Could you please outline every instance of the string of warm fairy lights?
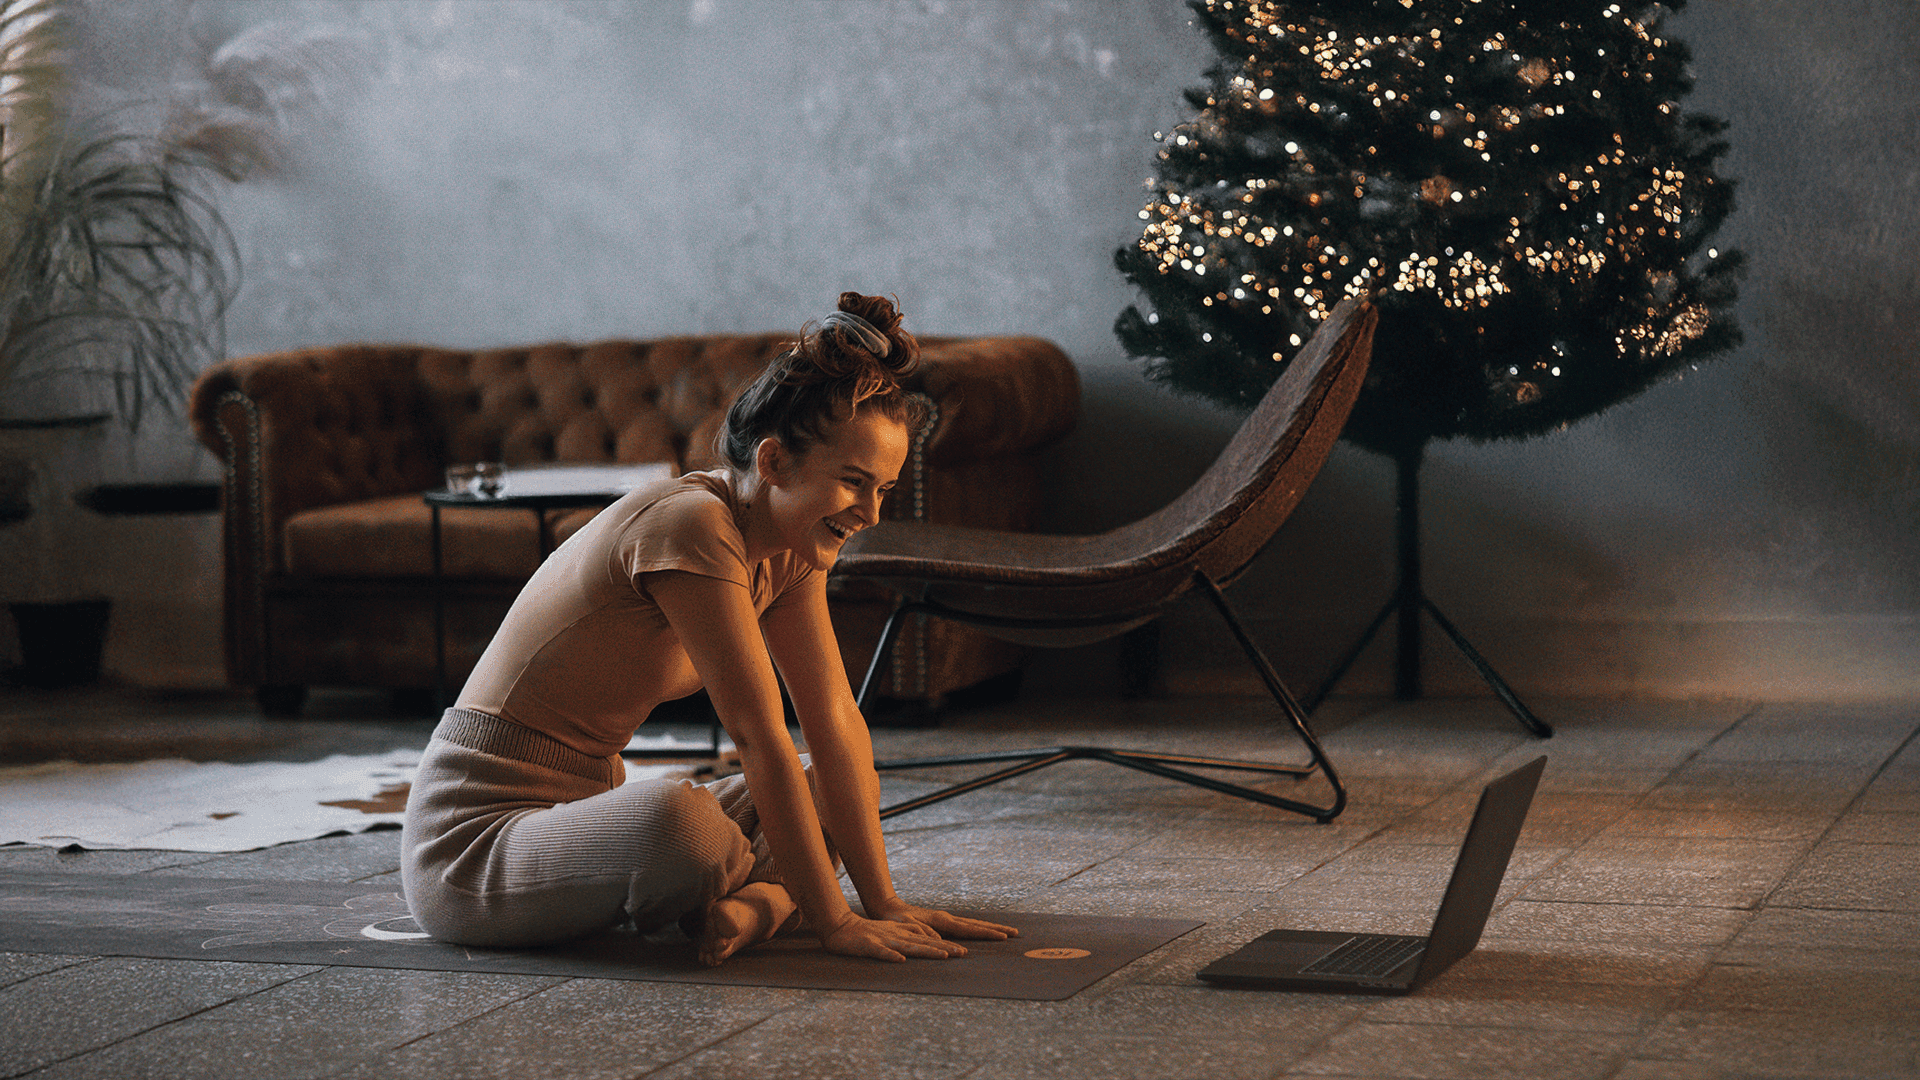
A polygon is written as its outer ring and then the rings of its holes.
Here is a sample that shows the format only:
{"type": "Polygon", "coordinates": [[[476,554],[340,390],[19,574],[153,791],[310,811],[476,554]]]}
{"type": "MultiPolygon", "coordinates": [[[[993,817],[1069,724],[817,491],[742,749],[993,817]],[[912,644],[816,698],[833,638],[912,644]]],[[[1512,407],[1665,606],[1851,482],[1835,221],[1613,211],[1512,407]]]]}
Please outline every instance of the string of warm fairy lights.
{"type": "MultiPolygon", "coordinates": [[[[1730,292],[1683,287],[1722,253],[1704,245],[1700,226],[1716,224],[1729,206],[1707,162],[1718,150],[1678,153],[1684,54],[1657,30],[1661,10],[1649,4],[1451,0],[1366,0],[1308,5],[1261,0],[1210,0],[1194,5],[1221,52],[1210,89],[1188,94],[1199,114],[1168,132],[1156,132],[1160,175],[1149,179],[1135,261],[1120,263],[1156,304],[1128,346],[1144,356],[1172,342],[1163,313],[1198,327],[1197,342],[1284,362],[1340,298],[1366,293],[1432,305],[1485,336],[1507,300],[1572,308],[1571,296],[1605,303],[1615,358],[1655,368],[1685,352],[1715,322],[1711,301],[1730,292]]],[[[1526,367],[1551,380],[1565,375],[1576,348],[1543,337],[1526,367]]],[[[1511,400],[1524,405],[1543,396],[1544,383],[1511,386],[1511,400]]]]}

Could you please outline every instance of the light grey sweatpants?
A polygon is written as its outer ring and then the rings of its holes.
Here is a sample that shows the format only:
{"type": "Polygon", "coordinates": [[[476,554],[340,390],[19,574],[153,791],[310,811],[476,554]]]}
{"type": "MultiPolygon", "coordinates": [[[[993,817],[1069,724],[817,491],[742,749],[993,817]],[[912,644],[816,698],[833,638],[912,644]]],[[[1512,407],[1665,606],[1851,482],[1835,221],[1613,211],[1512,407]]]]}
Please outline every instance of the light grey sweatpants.
{"type": "Polygon", "coordinates": [[[449,708],[436,729],[411,787],[401,838],[403,892],[417,923],[439,940],[486,947],[518,947],[558,942],[606,929],[630,919],[641,932],[656,929],[753,881],[778,881],[743,775],[701,784],[686,780],[641,780],[626,784],[620,758],[590,758],[534,730],[478,712],[449,708]]]}

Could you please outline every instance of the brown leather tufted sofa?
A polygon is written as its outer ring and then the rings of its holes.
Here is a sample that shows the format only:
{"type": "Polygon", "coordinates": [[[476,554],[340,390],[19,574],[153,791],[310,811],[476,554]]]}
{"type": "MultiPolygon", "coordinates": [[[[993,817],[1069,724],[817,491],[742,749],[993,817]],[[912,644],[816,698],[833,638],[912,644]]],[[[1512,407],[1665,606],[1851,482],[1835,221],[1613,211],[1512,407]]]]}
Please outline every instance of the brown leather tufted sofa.
{"type": "MultiPolygon", "coordinates": [[[[713,467],[712,441],[727,404],[792,335],[750,333],[464,351],[392,344],[325,347],[231,359],[207,368],[193,388],[189,413],[195,433],[224,463],[225,601],[228,673],[234,685],[254,688],[268,712],[295,712],[311,685],[429,690],[435,681],[430,516],[420,492],[440,486],[447,462],[501,460],[511,465],[664,461],[681,470],[713,467]]],[[[1038,509],[1043,450],[1074,425],[1080,390],[1073,366],[1057,347],[1036,337],[923,338],[923,364],[912,382],[936,404],[937,422],[919,442],[883,512],[889,517],[1026,530],[1038,509]]],[[[539,558],[535,516],[515,509],[448,509],[442,512],[448,670],[457,688],[539,558]]],[[[1019,652],[964,626],[921,622],[902,633],[883,692],[893,699],[928,702],[993,679],[1018,678],[1019,652]]],[[[890,605],[883,593],[837,579],[829,584],[834,618],[851,676],[857,686],[890,605]]],[[[594,513],[588,508],[556,519],[555,540],[562,540],[594,513]]]]}

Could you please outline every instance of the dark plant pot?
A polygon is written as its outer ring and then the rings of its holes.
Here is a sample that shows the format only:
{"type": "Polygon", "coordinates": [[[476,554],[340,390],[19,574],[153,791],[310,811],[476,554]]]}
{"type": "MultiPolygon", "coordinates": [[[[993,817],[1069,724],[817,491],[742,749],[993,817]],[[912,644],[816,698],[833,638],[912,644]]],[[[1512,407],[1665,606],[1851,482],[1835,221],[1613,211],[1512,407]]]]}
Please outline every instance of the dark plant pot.
{"type": "Polygon", "coordinates": [[[62,688],[94,684],[99,679],[111,601],[103,597],[57,602],[10,602],[8,606],[17,627],[23,662],[11,675],[16,683],[41,688],[62,688]]]}

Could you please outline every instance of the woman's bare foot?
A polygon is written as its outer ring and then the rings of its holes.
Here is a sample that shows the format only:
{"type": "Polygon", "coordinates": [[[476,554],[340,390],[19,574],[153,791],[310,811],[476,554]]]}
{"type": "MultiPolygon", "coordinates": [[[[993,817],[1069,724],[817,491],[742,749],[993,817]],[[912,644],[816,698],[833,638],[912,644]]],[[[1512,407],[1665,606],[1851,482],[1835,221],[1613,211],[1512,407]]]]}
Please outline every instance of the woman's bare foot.
{"type": "Polygon", "coordinates": [[[754,882],[710,904],[703,914],[694,935],[700,961],[707,966],[716,966],[739,950],[767,941],[777,934],[797,912],[797,906],[783,886],[770,882],[754,882]]]}

